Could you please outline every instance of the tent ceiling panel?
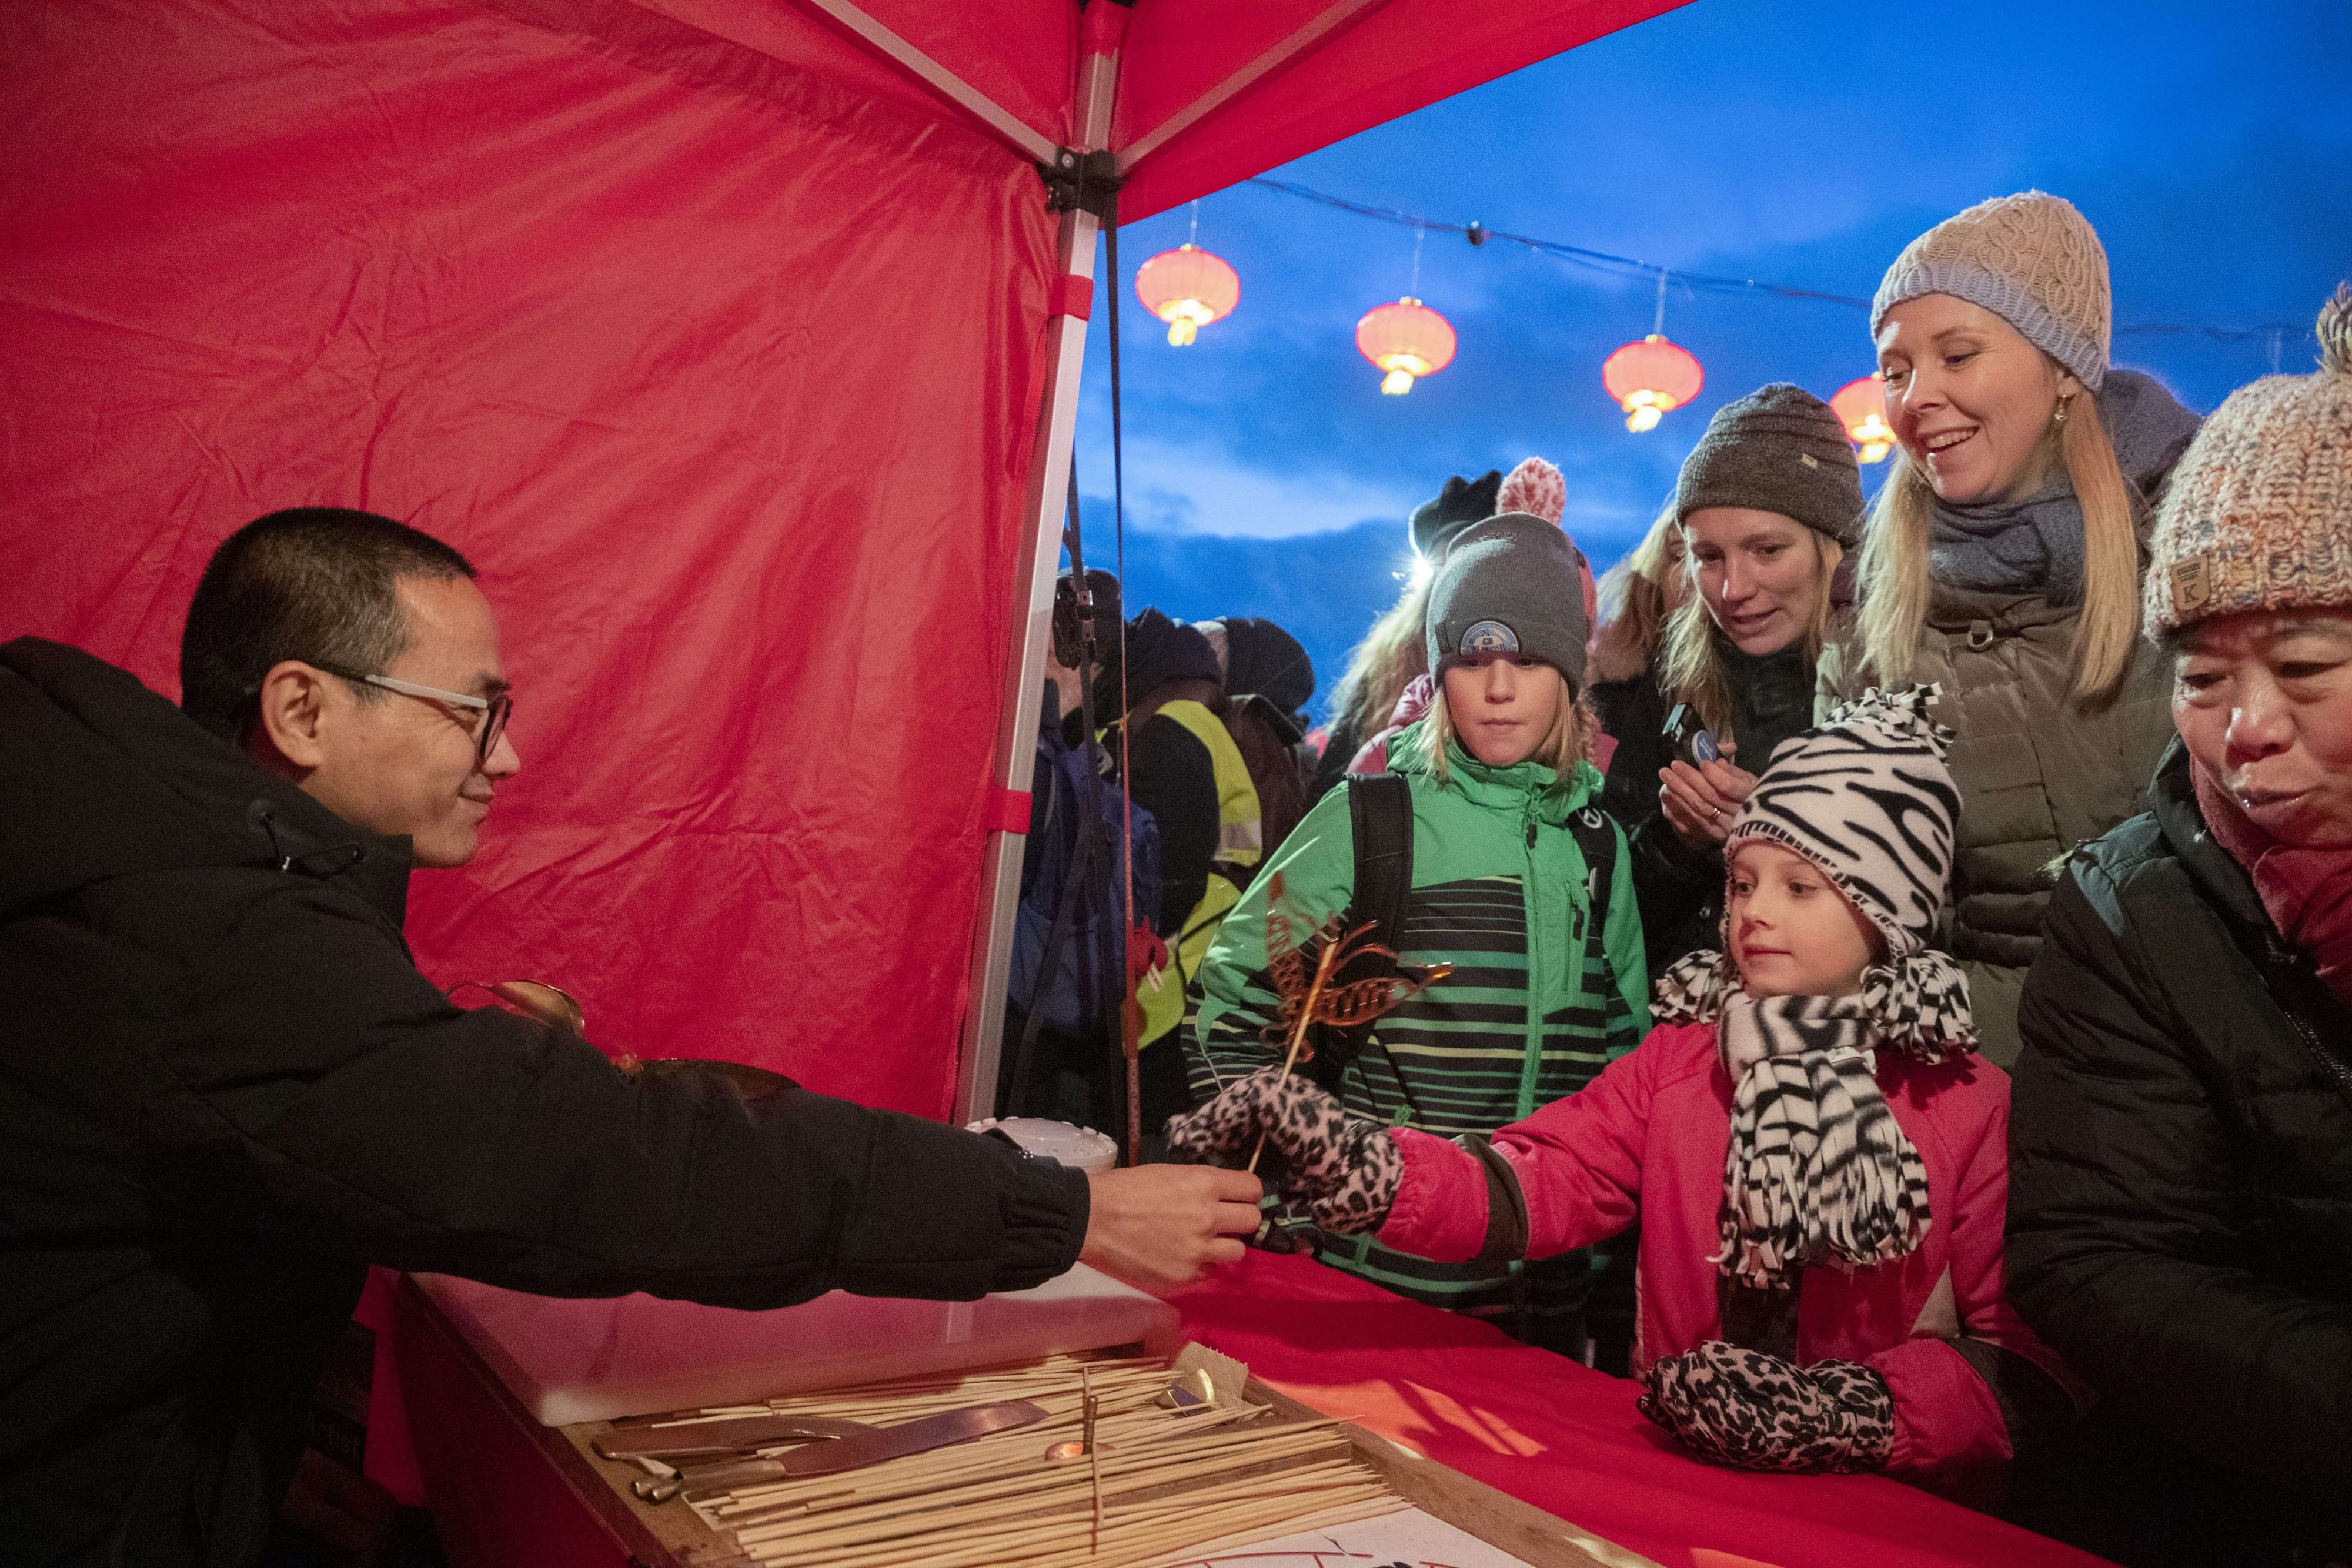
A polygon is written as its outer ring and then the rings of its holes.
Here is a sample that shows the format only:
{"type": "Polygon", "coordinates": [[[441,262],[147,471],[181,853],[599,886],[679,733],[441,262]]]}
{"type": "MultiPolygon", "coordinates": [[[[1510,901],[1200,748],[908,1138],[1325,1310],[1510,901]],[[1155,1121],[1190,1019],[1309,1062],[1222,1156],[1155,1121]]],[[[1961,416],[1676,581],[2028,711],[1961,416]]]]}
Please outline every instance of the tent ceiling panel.
{"type": "MultiPolygon", "coordinates": [[[[1371,127],[1684,4],[1684,0],[1386,0],[1365,6],[1299,57],[1156,149],[1133,169],[1120,201],[1121,221],[1132,221],[1246,178],[1371,127]]],[[[1114,146],[1137,143],[1255,58],[1330,9],[1332,0],[1140,0],[1131,26],[1114,146]]]]}

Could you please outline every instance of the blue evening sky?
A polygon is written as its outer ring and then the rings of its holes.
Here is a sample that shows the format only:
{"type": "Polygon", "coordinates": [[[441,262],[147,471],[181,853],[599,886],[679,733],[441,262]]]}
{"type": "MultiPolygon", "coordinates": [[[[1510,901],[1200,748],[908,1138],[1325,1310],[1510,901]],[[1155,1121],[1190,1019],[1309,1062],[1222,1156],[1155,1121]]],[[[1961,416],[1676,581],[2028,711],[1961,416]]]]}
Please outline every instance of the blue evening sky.
{"type": "MultiPolygon", "coordinates": [[[[1780,0],[1701,0],[1274,171],[1270,176],[1437,221],[1484,225],[1675,267],[1867,298],[1903,244],[1936,221],[1987,196],[2038,186],[2073,200],[2100,231],[2111,260],[2117,321],[2240,328],[2281,321],[2303,331],[2336,280],[2352,276],[2352,5],[2332,0],[2249,5],[2107,0],[1982,0],[1959,9],[1780,0]]],[[[1651,328],[1654,282],[1596,271],[1504,243],[1427,235],[1418,291],[1461,335],[1456,361],[1403,398],[1385,397],[1352,342],[1359,316],[1407,290],[1413,232],[1244,184],[1201,202],[1199,239],[1240,272],[1240,309],[1179,350],[1134,300],[1133,268],[1186,237],[1188,209],[1149,218],[1120,234],[1129,598],[1192,620],[1226,612],[1272,615],[1309,646],[1326,695],[1349,645],[1393,594],[1407,553],[1404,516],[1445,479],[1542,455],[1567,473],[1570,528],[1601,568],[1637,540],[1712,410],[1770,380],[1792,380],[1824,397],[1873,367],[1864,311],[1844,305],[1669,289],[1665,332],[1704,362],[1705,392],[1648,434],[1631,434],[1599,382],[1605,355],[1651,328]]],[[[2116,362],[2152,371],[2200,412],[2270,367],[2270,343],[2119,333],[2116,362]]],[[[1089,563],[1109,564],[1111,468],[1107,336],[1098,305],[1086,373],[1079,454],[1089,563]]],[[[2288,336],[2283,368],[2308,369],[2312,340],[2288,336]]]]}

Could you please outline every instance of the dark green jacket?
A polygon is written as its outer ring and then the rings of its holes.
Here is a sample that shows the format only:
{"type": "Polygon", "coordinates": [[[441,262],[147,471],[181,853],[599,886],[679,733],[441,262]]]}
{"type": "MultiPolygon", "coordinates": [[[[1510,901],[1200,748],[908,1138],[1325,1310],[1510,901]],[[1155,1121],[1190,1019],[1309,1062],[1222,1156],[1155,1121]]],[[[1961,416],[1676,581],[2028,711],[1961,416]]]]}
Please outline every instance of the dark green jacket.
{"type": "MultiPolygon", "coordinates": [[[[2031,596],[1974,592],[1937,586],[1910,679],[1942,686],[1936,716],[1957,732],[1948,762],[1961,798],[1948,922],[1937,943],[1962,963],[1986,1056],[2006,1068],[2018,1060],[2017,1007],[2026,970],[2040,949],[2042,922],[2057,871],[2068,853],[2139,811],[2144,789],[2172,730],[2167,662],[2140,639],[2115,699],[2089,705],[2074,696],[2074,643],[2081,610],[2031,596]]],[[[1857,663],[1849,626],[1823,653],[1820,665],[1821,708],[1855,698],[1881,681],[1857,663]]]]}
{"type": "MultiPolygon", "coordinates": [[[[1652,670],[1623,682],[1593,687],[1603,726],[1615,741],[1602,805],[1625,829],[1633,859],[1633,879],[1653,977],[1691,952],[1720,946],[1726,868],[1720,851],[1693,852],[1677,838],[1661,809],[1659,773],[1675,759],[1662,733],[1673,703],[1652,670]]],[[[1734,711],[1727,738],[1737,743],[1736,765],[1760,775],[1777,746],[1812,726],[1816,669],[1801,641],[1774,653],[1750,657],[1718,637],[1716,647],[1725,665],[1734,711]]]]}
{"type": "MultiPolygon", "coordinates": [[[[1622,834],[1598,810],[1601,774],[1580,761],[1564,781],[1536,762],[1492,769],[1454,746],[1443,783],[1415,761],[1418,724],[1390,742],[1390,765],[1411,780],[1414,818],[1413,879],[1400,954],[1405,964],[1452,963],[1454,974],[1383,1019],[1339,1087],[1350,1113],[1446,1136],[1490,1133],[1581,1087],[1648,1030],[1647,985],[1640,927],[1622,834]],[[1611,884],[1595,907],[1584,857],[1566,825],[1571,813],[1590,810],[1617,844],[1611,884]]],[[[1187,1068],[1196,1098],[1283,1057],[1261,1034],[1276,1005],[1265,971],[1265,916],[1274,872],[1282,873],[1286,906],[1303,929],[1350,904],[1354,863],[1349,783],[1318,801],[1222,926],[1201,971],[1197,1014],[1188,1036],[1187,1068]]],[[[1402,1293],[1506,1322],[1529,1340],[1571,1354],[1591,1267],[1583,1254],[1544,1266],[1523,1286],[1517,1267],[1441,1264],[1391,1252],[1366,1240],[1331,1239],[1323,1258],[1402,1293]]]]}

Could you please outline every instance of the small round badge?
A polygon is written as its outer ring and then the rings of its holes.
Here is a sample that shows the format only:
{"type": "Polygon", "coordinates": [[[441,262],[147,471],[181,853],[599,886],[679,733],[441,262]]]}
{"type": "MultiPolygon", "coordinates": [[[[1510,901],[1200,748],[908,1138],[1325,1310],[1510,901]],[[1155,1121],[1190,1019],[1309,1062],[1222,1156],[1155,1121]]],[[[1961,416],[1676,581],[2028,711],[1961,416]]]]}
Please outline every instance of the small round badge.
{"type": "Polygon", "coordinates": [[[1459,654],[1467,657],[1519,653],[1520,644],[1515,633],[1509,626],[1498,621],[1487,620],[1474,623],[1463,632],[1459,644],[1459,654]]]}

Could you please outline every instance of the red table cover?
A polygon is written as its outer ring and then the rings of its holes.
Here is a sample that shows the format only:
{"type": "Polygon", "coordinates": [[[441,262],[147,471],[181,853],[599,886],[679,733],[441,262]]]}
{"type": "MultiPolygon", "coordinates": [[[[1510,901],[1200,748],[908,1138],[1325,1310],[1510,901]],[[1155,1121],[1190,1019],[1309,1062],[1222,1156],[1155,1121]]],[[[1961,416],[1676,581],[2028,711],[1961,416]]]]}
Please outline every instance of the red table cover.
{"type": "Polygon", "coordinates": [[[2084,1568],[2103,1561],[1895,1481],[1874,1476],[1770,1476],[1732,1471],[1689,1458],[1634,1409],[1636,1385],[1516,1343],[1494,1327],[1410,1301],[1307,1259],[1250,1252],[1242,1263],[1172,1297],[1188,1336],[1245,1363],[1256,1376],[1307,1404],[1382,1434],[1423,1455],[1672,1568],[1720,1568],[1726,1552],[1785,1568],[1895,1568],[1997,1563],[2008,1568],[2084,1568]]]}

